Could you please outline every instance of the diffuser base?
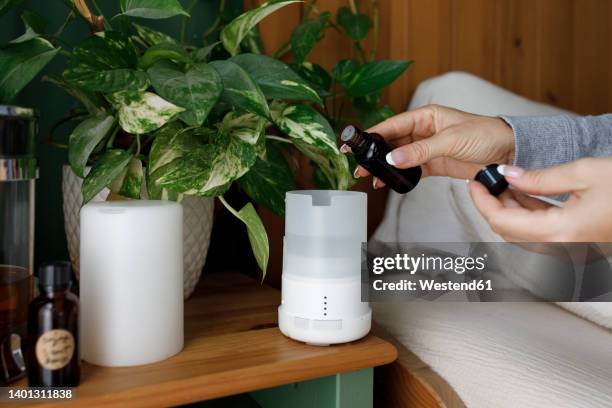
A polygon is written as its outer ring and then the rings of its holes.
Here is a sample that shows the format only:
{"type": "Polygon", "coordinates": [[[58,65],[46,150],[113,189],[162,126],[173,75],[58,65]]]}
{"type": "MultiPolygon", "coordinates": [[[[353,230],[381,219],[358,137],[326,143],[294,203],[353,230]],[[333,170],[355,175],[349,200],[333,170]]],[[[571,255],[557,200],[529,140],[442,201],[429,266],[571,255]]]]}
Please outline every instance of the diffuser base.
{"type": "Polygon", "coordinates": [[[278,312],[279,330],[286,336],[292,339],[313,345],[322,346],[349,342],[357,340],[367,335],[371,328],[371,310],[368,309],[367,313],[356,318],[333,320],[323,320],[302,318],[285,312],[283,306],[279,306],[278,312]]]}

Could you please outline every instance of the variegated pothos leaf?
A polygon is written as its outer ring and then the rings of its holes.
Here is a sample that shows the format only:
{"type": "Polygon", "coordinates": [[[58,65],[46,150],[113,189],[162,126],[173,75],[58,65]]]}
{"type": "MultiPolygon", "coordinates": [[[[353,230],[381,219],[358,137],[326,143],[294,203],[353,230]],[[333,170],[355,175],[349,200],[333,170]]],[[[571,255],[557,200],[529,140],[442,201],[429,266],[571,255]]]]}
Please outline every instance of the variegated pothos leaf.
{"type": "Polygon", "coordinates": [[[312,108],[306,105],[298,103],[288,104],[274,100],[271,107],[271,113],[275,124],[292,139],[296,139],[300,141],[330,154],[340,155],[340,152],[336,145],[335,134],[329,123],[324,116],[312,108]]]}
{"type": "Polygon", "coordinates": [[[222,133],[239,139],[251,145],[256,145],[263,134],[263,132],[268,122],[264,119],[257,115],[249,113],[238,115],[234,112],[228,112],[218,126],[222,133]]]}
{"type": "Polygon", "coordinates": [[[123,130],[129,133],[136,134],[143,134],[156,130],[174,118],[176,115],[185,110],[167,101],[155,94],[150,92],[134,91],[123,91],[112,94],[109,99],[118,110],[119,122],[123,130]]]}
{"type": "Polygon", "coordinates": [[[159,186],[190,195],[215,196],[223,194],[229,187],[233,181],[243,176],[253,165],[257,158],[255,145],[263,133],[265,122],[252,113],[236,117],[234,113],[228,113],[218,128],[218,133],[211,138],[210,143],[197,146],[179,160],[174,160],[156,171],[156,182],[159,186]]]}

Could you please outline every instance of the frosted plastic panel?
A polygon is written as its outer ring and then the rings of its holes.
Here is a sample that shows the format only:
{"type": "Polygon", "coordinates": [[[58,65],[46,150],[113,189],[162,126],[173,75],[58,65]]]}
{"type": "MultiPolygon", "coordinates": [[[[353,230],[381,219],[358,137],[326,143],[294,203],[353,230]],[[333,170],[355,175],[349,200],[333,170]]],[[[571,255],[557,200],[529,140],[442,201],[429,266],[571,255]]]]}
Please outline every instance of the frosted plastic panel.
{"type": "Polygon", "coordinates": [[[314,278],[328,278],[333,279],[354,277],[360,275],[361,245],[367,238],[367,194],[359,192],[315,190],[287,192],[286,201],[286,216],[283,265],[283,274],[314,278]]]}

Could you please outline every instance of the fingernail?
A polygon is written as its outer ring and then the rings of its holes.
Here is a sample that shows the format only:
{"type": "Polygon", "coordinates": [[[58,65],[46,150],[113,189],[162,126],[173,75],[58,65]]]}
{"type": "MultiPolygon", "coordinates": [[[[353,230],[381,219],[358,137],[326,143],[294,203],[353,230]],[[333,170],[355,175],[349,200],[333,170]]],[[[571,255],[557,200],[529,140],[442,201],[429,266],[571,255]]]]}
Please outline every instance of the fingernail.
{"type": "Polygon", "coordinates": [[[347,153],[349,152],[349,148],[348,145],[345,144],[341,145],[341,146],[339,150],[343,153],[347,153]]]}
{"type": "Polygon", "coordinates": [[[466,184],[469,184],[470,183],[470,179],[465,179],[466,184]]]}
{"type": "Polygon", "coordinates": [[[391,165],[395,166],[405,161],[407,158],[404,152],[396,149],[386,155],[386,161],[391,165]]]}
{"type": "Polygon", "coordinates": [[[524,172],[522,168],[514,166],[504,165],[499,165],[497,169],[498,172],[503,175],[507,177],[510,177],[517,178],[521,177],[524,172]]]}
{"type": "Polygon", "coordinates": [[[356,179],[360,178],[360,175],[358,173],[358,168],[356,168],[353,173],[353,177],[356,179]]]}
{"type": "Polygon", "coordinates": [[[377,189],[377,183],[378,179],[375,177],[373,177],[373,188],[376,189],[377,189]]]}

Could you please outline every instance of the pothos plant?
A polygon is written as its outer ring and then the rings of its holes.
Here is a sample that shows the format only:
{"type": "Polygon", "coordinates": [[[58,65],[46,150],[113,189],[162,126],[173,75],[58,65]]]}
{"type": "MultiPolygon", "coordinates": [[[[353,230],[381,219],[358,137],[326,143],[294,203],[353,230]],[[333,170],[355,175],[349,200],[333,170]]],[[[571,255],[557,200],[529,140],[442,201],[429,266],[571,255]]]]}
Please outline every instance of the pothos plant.
{"type": "MultiPolygon", "coordinates": [[[[83,202],[87,203],[105,187],[110,187],[111,195],[134,199],[180,200],[183,195],[218,197],[225,207],[245,224],[254,255],[265,277],[270,247],[264,227],[252,203],[238,210],[231,207],[222,196],[234,182],[255,202],[279,214],[283,214],[285,192],[294,188],[293,171],[287,160],[295,150],[308,157],[315,167],[315,180],[326,188],[346,190],[352,183],[349,160],[337,147],[334,126],[340,125],[344,103],[350,101],[366,127],[391,114],[388,108],[379,106],[380,91],[403,73],[410,63],[405,61],[375,61],[375,45],[369,56],[360,44],[372,27],[376,38],[378,29],[377,1],[373,1],[375,20],[360,12],[358,3],[353,1],[339,9],[334,22],[330,14],[317,10],[316,1],[309,2],[304,20],[295,29],[289,41],[269,56],[263,53],[257,34],[257,24],[268,15],[297,1],[272,1],[250,10],[227,22],[219,16],[205,38],[205,44],[191,45],[132,21],[132,17],[156,19],[188,15],[196,0],[185,9],[175,0],[120,0],[121,13],[109,22],[103,16],[92,14],[83,0],[74,0],[71,7],[90,24],[94,34],[68,51],[65,69],[61,75],[51,75],[45,78],[63,88],[80,103],[79,122],[69,138],[69,162],[74,172],[84,179],[82,188],[83,202]],[[338,30],[351,38],[355,48],[355,58],[338,62],[331,74],[306,59],[328,28],[338,30]],[[209,34],[219,31],[219,42],[208,43],[209,34]],[[291,53],[293,60],[286,63],[279,58],[288,58],[291,53]]],[[[224,15],[225,0],[220,0],[220,16],[224,15]]]]}

